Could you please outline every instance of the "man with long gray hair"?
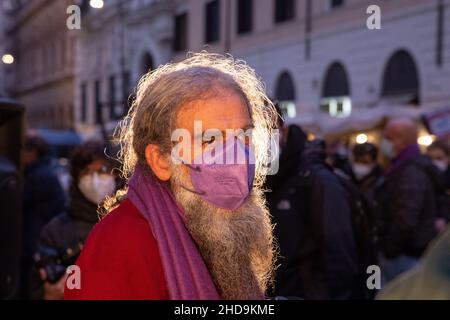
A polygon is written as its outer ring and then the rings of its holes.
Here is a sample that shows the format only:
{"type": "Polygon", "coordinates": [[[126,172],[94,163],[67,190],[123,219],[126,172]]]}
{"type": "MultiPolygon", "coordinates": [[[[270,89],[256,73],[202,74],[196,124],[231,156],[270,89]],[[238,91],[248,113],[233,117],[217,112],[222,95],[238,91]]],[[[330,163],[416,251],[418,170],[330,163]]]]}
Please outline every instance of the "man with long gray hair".
{"type": "Polygon", "coordinates": [[[271,139],[275,111],[254,71],[241,61],[219,55],[202,52],[191,56],[181,62],[162,66],[142,78],[138,86],[136,100],[120,127],[118,135],[122,148],[123,174],[128,180],[126,189],[120,191],[106,203],[106,215],[91,233],[77,263],[81,277],[81,285],[72,285],[69,276],[65,291],[65,299],[262,299],[271,280],[275,253],[269,216],[261,190],[269,161],[268,148],[271,139]]]}

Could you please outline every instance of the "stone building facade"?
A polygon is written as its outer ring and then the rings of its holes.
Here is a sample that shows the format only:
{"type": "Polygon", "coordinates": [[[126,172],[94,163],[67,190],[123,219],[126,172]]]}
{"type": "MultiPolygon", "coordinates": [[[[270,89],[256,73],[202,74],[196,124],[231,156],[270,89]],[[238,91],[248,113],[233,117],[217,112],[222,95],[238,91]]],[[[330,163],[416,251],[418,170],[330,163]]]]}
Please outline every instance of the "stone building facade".
{"type": "Polygon", "coordinates": [[[23,0],[14,2],[16,6],[9,15],[10,22],[6,29],[7,35],[7,47],[14,54],[15,62],[12,68],[13,78],[10,89],[12,96],[22,102],[26,108],[26,117],[28,126],[32,128],[71,129],[74,125],[74,65],[75,33],[67,29],[66,24],[67,16],[66,12],[68,5],[73,4],[71,0],[23,0]]]}
{"type": "Polygon", "coordinates": [[[110,132],[127,110],[127,101],[142,74],[162,64],[184,58],[187,52],[205,49],[210,51],[231,54],[246,61],[263,78],[270,96],[280,101],[287,114],[288,121],[304,124],[318,123],[323,116],[340,119],[383,106],[411,106],[411,110],[425,111],[450,106],[450,0],[192,0],[105,0],[102,9],[90,8],[88,0],[72,0],[82,7],[81,31],[70,31],[63,27],[67,15],[62,14],[71,0],[36,0],[28,2],[17,16],[15,24],[10,33],[14,42],[13,48],[22,55],[18,57],[15,87],[16,95],[28,106],[30,122],[34,125],[72,126],[82,133],[97,135],[102,129],[110,132]],[[369,15],[366,10],[372,5],[378,5],[381,17],[381,30],[370,30],[366,24],[369,15]]]}

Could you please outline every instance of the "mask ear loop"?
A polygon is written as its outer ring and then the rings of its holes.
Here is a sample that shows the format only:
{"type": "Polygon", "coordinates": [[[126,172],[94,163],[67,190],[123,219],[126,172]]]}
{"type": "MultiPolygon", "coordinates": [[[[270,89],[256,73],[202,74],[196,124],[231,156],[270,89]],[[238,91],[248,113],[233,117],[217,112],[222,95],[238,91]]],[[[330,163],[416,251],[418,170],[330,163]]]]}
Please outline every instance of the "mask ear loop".
{"type": "MultiPolygon", "coordinates": [[[[201,172],[201,168],[198,166],[192,165],[187,163],[181,158],[175,155],[171,155],[175,157],[176,157],[177,160],[181,162],[180,163],[186,166],[191,170],[199,172],[201,172]]],[[[199,195],[204,195],[207,193],[205,192],[199,192],[195,190],[191,189],[180,184],[179,186],[184,189],[192,193],[199,195]]]]}

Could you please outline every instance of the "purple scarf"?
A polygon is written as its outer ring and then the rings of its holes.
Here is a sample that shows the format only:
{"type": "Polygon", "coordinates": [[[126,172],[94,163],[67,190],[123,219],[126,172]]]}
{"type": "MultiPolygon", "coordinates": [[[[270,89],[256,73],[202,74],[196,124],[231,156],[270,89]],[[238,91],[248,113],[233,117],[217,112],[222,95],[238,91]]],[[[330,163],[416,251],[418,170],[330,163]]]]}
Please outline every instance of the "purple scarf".
{"type": "Polygon", "coordinates": [[[417,144],[411,144],[402,151],[392,160],[391,164],[386,172],[386,175],[389,175],[394,172],[410,159],[417,156],[421,154],[420,150],[417,144]]]}
{"type": "Polygon", "coordinates": [[[157,242],[165,275],[165,279],[168,287],[170,298],[174,300],[216,300],[220,299],[208,270],[193,240],[185,226],[185,216],[183,211],[176,203],[169,189],[155,178],[144,174],[143,169],[137,166],[134,173],[129,182],[128,197],[140,212],[148,221],[152,232],[157,242]]]}

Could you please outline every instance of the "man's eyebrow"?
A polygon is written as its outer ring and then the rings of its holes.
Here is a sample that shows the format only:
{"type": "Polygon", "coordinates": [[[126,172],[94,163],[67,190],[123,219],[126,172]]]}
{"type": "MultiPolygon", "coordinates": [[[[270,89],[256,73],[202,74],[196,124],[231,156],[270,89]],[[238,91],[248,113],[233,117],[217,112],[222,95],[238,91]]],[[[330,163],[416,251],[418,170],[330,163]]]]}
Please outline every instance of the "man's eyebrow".
{"type": "Polygon", "coordinates": [[[241,129],[245,131],[247,130],[252,129],[254,129],[254,125],[255,124],[252,123],[248,124],[241,129]]]}
{"type": "Polygon", "coordinates": [[[222,130],[215,128],[210,128],[203,130],[202,135],[204,135],[206,131],[220,132],[221,133],[224,135],[226,134],[227,130],[235,131],[236,130],[241,130],[245,131],[250,129],[254,129],[254,125],[252,124],[248,124],[240,128],[234,129],[228,129],[222,130]]]}

